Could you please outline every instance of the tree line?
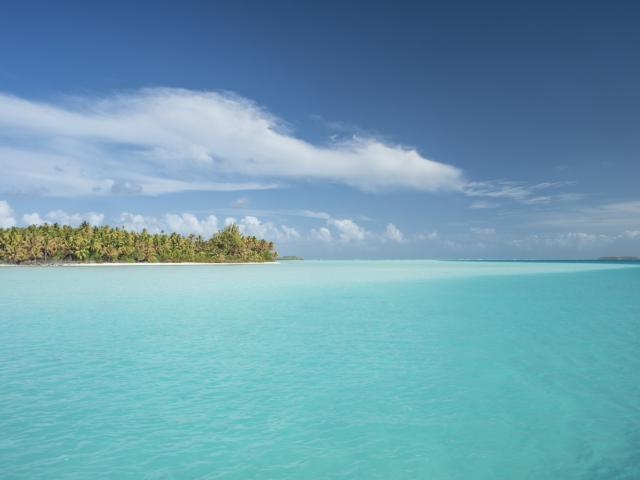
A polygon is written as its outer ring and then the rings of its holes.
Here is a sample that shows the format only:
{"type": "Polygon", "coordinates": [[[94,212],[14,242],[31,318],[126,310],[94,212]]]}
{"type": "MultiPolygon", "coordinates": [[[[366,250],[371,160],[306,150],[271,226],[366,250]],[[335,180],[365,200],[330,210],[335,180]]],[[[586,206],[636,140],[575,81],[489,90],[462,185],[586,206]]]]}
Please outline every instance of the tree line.
{"type": "Polygon", "coordinates": [[[77,227],[55,224],[33,225],[26,227],[15,227],[0,229],[0,262],[16,264],[80,262],[195,262],[214,263],[237,262],[265,262],[274,261],[277,257],[273,242],[268,241],[251,236],[242,235],[237,225],[230,225],[207,239],[196,235],[181,235],[177,233],[156,233],[152,234],[145,230],[138,232],[107,226],[92,226],[85,222],[77,227]]]}

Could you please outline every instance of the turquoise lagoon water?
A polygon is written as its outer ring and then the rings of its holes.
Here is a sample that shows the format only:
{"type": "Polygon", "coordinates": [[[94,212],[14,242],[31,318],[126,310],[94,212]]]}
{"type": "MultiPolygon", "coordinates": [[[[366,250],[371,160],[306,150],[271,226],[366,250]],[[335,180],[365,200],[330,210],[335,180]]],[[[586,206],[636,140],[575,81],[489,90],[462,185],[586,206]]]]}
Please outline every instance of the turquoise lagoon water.
{"type": "Polygon", "coordinates": [[[304,262],[274,265],[33,268],[0,268],[0,477],[7,479],[168,478],[273,479],[640,479],[640,270],[639,266],[565,263],[417,262],[304,262]]]}

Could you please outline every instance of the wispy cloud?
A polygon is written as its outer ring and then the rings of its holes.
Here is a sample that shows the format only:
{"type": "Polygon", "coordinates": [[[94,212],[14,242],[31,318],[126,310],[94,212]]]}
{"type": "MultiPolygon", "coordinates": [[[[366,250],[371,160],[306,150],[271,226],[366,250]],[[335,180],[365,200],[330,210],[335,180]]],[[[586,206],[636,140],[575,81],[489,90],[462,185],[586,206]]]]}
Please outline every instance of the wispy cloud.
{"type": "Polygon", "coordinates": [[[494,182],[470,182],[465,185],[463,190],[468,196],[475,197],[487,197],[496,199],[505,198],[516,200],[522,200],[528,198],[531,194],[531,189],[525,185],[513,182],[505,181],[496,181],[494,182]]]}
{"type": "Polygon", "coordinates": [[[304,210],[299,212],[294,212],[304,217],[311,218],[321,219],[325,220],[329,220],[332,216],[328,213],[324,212],[319,212],[308,210],[304,210]]]}
{"type": "Polygon", "coordinates": [[[249,206],[250,202],[250,200],[246,197],[240,197],[233,202],[232,207],[235,208],[241,209],[245,209],[249,206]]]}
{"type": "Polygon", "coordinates": [[[414,149],[386,143],[376,138],[356,136],[326,145],[315,145],[293,135],[279,119],[247,99],[224,93],[155,88],[101,98],[72,98],[56,104],[32,101],[0,93],[0,170],[0,191],[63,196],[125,194],[157,194],[190,190],[240,190],[273,188],[283,181],[298,180],[337,182],[366,191],[386,189],[410,189],[433,192],[461,189],[464,183],[461,171],[455,167],[425,158],[414,149]]]}
{"type": "Polygon", "coordinates": [[[436,231],[432,231],[430,232],[422,232],[414,235],[413,239],[414,238],[417,240],[427,240],[434,241],[439,239],[440,238],[440,234],[436,231]]]}
{"type": "Polygon", "coordinates": [[[492,209],[497,208],[500,206],[498,203],[486,201],[477,201],[470,204],[468,208],[475,209],[492,209]]]}
{"type": "Polygon", "coordinates": [[[631,201],[606,203],[593,206],[568,209],[556,212],[547,212],[544,216],[530,219],[530,225],[535,226],[541,226],[555,228],[600,228],[604,227],[616,229],[621,228],[632,228],[640,226],[640,201],[636,200],[631,201]]]}
{"type": "MultiPolygon", "coordinates": [[[[583,199],[588,195],[581,193],[573,193],[575,192],[564,193],[540,194],[541,191],[551,190],[574,185],[574,183],[568,181],[548,182],[544,182],[533,184],[528,184],[521,182],[498,180],[498,181],[468,182],[462,189],[465,194],[471,197],[486,197],[495,200],[512,200],[527,205],[536,205],[560,202],[565,202],[578,201],[583,199]]],[[[486,201],[482,200],[471,203],[470,208],[475,209],[479,209],[494,208],[500,206],[494,201],[486,201]]]]}
{"type": "Polygon", "coordinates": [[[615,236],[583,232],[568,232],[566,233],[540,235],[534,234],[523,238],[513,239],[510,243],[514,246],[527,250],[533,250],[542,247],[557,249],[569,249],[588,250],[610,244],[621,237],[615,236]]]}
{"type": "Polygon", "coordinates": [[[522,203],[529,205],[538,205],[555,203],[570,202],[574,202],[582,200],[588,197],[588,195],[583,193],[559,193],[561,194],[543,195],[539,196],[535,196],[523,200],[522,203]]]}
{"type": "Polygon", "coordinates": [[[495,228],[487,227],[471,227],[470,230],[473,234],[481,236],[486,236],[495,235],[496,231],[496,229],[495,228]]]}

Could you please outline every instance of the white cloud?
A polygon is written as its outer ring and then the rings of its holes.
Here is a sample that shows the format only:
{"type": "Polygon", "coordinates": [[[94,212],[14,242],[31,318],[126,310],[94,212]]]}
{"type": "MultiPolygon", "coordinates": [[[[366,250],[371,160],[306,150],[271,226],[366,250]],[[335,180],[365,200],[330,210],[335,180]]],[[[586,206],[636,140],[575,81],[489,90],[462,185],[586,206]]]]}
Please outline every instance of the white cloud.
{"type": "Polygon", "coordinates": [[[496,231],[495,228],[491,228],[487,227],[486,228],[476,227],[471,227],[470,230],[472,234],[483,236],[488,236],[495,235],[496,231]]]}
{"type": "MultiPolygon", "coordinates": [[[[543,195],[537,193],[542,190],[555,189],[573,185],[573,182],[562,181],[558,182],[545,182],[534,184],[526,184],[522,182],[507,181],[501,180],[497,181],[467,182],[462,189],[465,194],[472,197],[486,197],[494,199],[510,199],[528,205],[535,205],[564,202],[578,201],[583,199],[588,195],[581,193],[562,193],[543,195]]],[[[471,204],[469,208],[476,209],[494,208],[500,205],[493,202],[479,201],[471,204]]]]}
{"type": "Polygon", "coordinates": [[[361,246],[366,242],[385,242],[404,243],[408,240],[403,232],[392,223],[388,223],[384,231],[380,234],[371,232],[366,229],[357,223],[353,219],[345,218],[333,218],[329,213],[306,211],[303,215],[307,217],[321,219],[326,221],[326,226],[312,229],[308,238],[325,243],[338,242],[343,245],[361,246]]]}
{"type": "Polygon", "coordinates": [[[53,224],[56,223],[63,225],[77,226],[84,222],[88,223],[95,226],[101,225],[104,221],[104,214],[95,212],[77,213],[69,213],[63,210],[56,210],[48,212],[43,218],[39,213],[35,212],[24,214],[22,217],[22,223],[26,225],[41,225],[45,223],[53,224]]]}
{"type": "Polygon", "coordinates": [[[504,198],[508,198],[516,200],[523,200],[531,195],[531,189],[524,185],[519,183],[507,181],[497,181],[495,182],[469,182],[464,186],[464,191],[468,196],[477,197],[504,198]]]}
{"type": "Polygon", "coordinates": [[[569,202],[578,201],[583,199],[587,197],[587,195],[582,193],[561,193],[563,194],[558,194],[542,196],[537,196],[526,199],[521,202],[528,205],[538,205],[554,203],[563,202],[569,202]]]}
{"type": "Polygon", "coordinates": [[[101,225],[104,220],[104,214],[94,212],[78,213],[71,213],[61,210],[55,210],[46,214],[45,221],[52,224],[57,223],[63,225],[77,226],[84,222],[86,222],[92,225],[101,225]]]}
{"type": "Polygon", "coordinates": [[[382,238],[389,241],[399,243],[403,243],[405,240],[404,235],[393,223],[389,223],[386,228],[385,232],[383,233],[382,238]]]}
{"type": "Polygon", "coordinates": [[[437,240],[439,239],[439,235],[437,231],[433,231],[431,232],[425,232],[416,234],[415,237],[418,240],[437,240]]]}
{"type": "MultiPolygon", "coordinates": [[[[374,235],[356,223],[354,220],[346,218],[341,219],[335,218],[324,212],[320,212],[304,211],[303,216],[325,220],[327,226],[310,230],[310,239],[317,240],[326,243],[334,242],[334,240],[346,245],[360,245],[366,238],[376,239],[382,241],[392,240],[386,237],[386,232],[381,235],[374,235]]],[[[402,237],[402,233],[396,229],[398,234],[402,237]]],[[[393,224],[389,224],[394,228],[393,224]]]]}
{"type": "Polygon", "coordinates": [[[273,223],[268,221],[264,222],[254,216],[245,216],[237,224],[242,234],[275,241],[289,241],[298,239],[300,236],[296,229],[285,225],[277,226],[273,223]]]}
{"type": "Polygon", "coordinates": [[[156,217],[144,216],[140,214],[135,214],[127,212],[122,212],[117,220],[117,225],[131,231],[135,231],[139,232],[146,229],[149,233],[159,233],[164,230],[165,225],[162,224],[156,217]]]}
{"type": "Polygon", "coordinates": [[[147,216],[127,212],[123,212],[118,218],[117,224],[128,230],[141,232],[145,228],[149,233],[174,232],[184,235],[194,234],[208,238],[219,230],[217,217],[213,215],[209,215],[201,219],[190,213],[174,214],[176,213],[167,213],[159,217],[147,216]]]}
{"type": "Polygon", "coordinates": [[[499,204],[493,202],[483,201],[477,201],[470,204],[469,208],[474,209],[491,209],[499,207],[499,204]]]}
{"type": "Polygon", "coordinates": [[[246,208],[248,207],[250,202],[248,198],[246,197],[241,197],[234,201],[232,205],[235,208],[246,208]]]}
{"type": "Polygon", "coordinates": [[[331,232],[327,227],[322,227],[318,229],[311,229],[311,237],[325,243],[329,243],[333,241],[333,237],[331,232]]]}
{"type": "Polygon", "coordinates": [[[427,191],[460,190],[464,184],[461,171],[453,166],[423,158],[415,149],[388,144],[371,137],[356,137],[327,145],[315,145],[294,136],[273,115],[246,99],[226,94],[163,88],[154,88],[102,98],[76,98],[59,105],[27,100],[0,93],[0,128],[4,131],[0,147],[0,190],[65,196],[99,194],[156,194],[188,190],[234,190],[268,188],[275,186],[273,179],[298,179],[337,182],[367,191],[394,188],[427,191]]]}
{"type": "Polygon", "coordinates": [[[8,202],[4,201],[0,201],[0,228],[8,228],[12,227],[16,225],[16,221],[13,215],[14,213],[8,202]]]}
{"type": "Polygon", "coordinates": [[[25,214],[22,216],[22,220],[25,225],[41,225],[45,223],[45,222],[42,218],[38,213],[34,212],[34,213],[25,214]]]}
{"type": "Polygon", "coordinates": [[[620,227],[630,229],[640,226],[640,201],[634,200],[632,201],[616,202],[587,207],[569,209],[557,212],[545,212],[544,216],[531,219],[530,224],[536,226],[541,226],[559,228],[582,228],[586,229],[606,227],[612,227],[619,231],[620,227]]]}
{"type": "Polygon", "coordinates": [[[201,220],[194,215],[190,213],[174,214],[170,213],[164,215],[164,221],[168,227],[167,230],[185,235],[193,234],[202,236],[207,238],[211,236],[219,230],[217,218],[212,214],[201,220]]]}
{"type": "Polygon", "coordinates": [[[640,239],[640,230],[628,230],[624,232],[624,236],[627,238],[634,239],[640,239]]]}
{"type": "Polygon", "coordinates": [[[296,229],[292,227],[289,227],[285,225],[281,225],[280,228],[282,231],[284,235],[287,240],[295,240],[300,238],[300,235],[296,229]]]}
{"type": "Polygon", "coordinates": [[[325,212],[318,212],[307,210],[305,210],[301,212],[302,216],[310,218],[314,218],[328,220],[331,218],[331,215],[325,212]]]}
{"type": "Polygon", "coordinates": [[[607,245],[615,241],[620,236],[614,236],[603,234],[599,234],[580,232],[569,232],[565,233],[542,235],[533,235],[520,239],[513,239],[510,243],[514,246],[530,250],[540,247],[547,247],[565,249],[572,249],[585,250],[602,246],[607,245]]]}
{"type": "MultiPolygon", "coordinates": [[[[151,233],[168,232],[175,232],[185,235],[194,234],[208,238],[221,229],[217,217],[213,215],[200,218],[190,213],[175,214],[169,213],[156,217],[124,212],[118,217],[118,224],[129,230],[138,231],[145,229],[151,233]]],[[[224,221],[224,227],[235,223],[244,235],[250,235],[269,240],[283,242],[297,240],[300,236],[296,229],[285,225],[276,225],[272,222],[265,222],[253,216],[245,216],[239,221],[232,217],[227,217],[224,221]]]]}
{"type": "Polygon", "coordinates": [[[360,242],[364,240],[368,232],[353,221],[349,219],[332,219],[327,220],[327,224],[337,229],[338,231],[338,238],[343,242],[347,243],[360,242]]]}

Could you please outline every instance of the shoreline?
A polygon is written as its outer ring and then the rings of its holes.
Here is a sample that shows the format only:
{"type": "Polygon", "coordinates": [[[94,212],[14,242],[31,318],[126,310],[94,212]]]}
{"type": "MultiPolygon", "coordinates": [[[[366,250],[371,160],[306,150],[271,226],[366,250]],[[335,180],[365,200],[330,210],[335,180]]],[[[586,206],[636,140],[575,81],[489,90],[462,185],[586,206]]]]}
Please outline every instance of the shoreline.
{"type": "Polygon", "coordinates": [[[216,266],[233,265],[250,265],[279,264],[280,262],[277,261],[273,262],[137,262],[133,263],[121,262],[89,263],[62,263],[40,264],[12,264],[0,263],[0,268],[3,267],[118,267],[141,266],[191,266],[212,265],[216,266]]]}

